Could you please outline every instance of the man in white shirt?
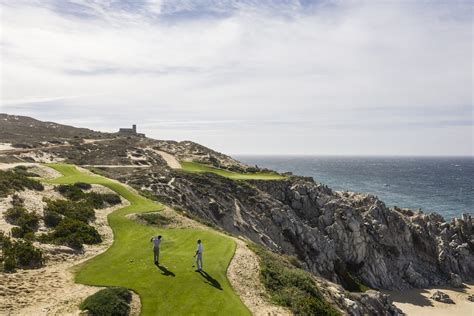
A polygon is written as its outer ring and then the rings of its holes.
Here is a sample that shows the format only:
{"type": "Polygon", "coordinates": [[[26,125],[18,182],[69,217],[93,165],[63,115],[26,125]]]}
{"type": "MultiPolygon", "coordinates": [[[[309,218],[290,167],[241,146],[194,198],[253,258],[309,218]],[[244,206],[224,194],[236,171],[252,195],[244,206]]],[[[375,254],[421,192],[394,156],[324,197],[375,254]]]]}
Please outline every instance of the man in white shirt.
{"type": "Polygon", "coordinates": [[[198,240],[197,243],[197,250],[195,255],[193,256],[196,257],[196,272],[201,272],[202,270],[202,258],[203,248],[201,240],[198,240]]]}
{"type": "Polygon", "coordinates": [[[153,242],[153,246],[154,260],[155,265],[159,265],[159,255],[161,239],[162,236],[161,235],[159,236],[155,236],[150,239],[150,242],[153,242]]]}

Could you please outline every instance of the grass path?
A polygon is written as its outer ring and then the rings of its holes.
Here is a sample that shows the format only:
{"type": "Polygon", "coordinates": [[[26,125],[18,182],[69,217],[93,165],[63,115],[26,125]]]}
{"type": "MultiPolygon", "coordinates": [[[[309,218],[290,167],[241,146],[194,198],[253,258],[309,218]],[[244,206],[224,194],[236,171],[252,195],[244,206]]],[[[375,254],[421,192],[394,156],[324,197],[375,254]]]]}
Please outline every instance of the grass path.
{"type": "Polygon", "coordinates": [[[76,282],[88,285],[103,286],[121,286],[129,288],[139,294],[142,305],[141,315],[250,315],[248,310],[233,291],[226,277],[226,270],[235,250],[235,243],[229,238],[208,230],[190,229],[161,229],[142,225],[128,219],[127,214],[162,210],[163,206],[134,193],[121,184],[100,176],[89,175],[81,172],[74,166],[61,164],[51,164],[47,165],[64,175],[48,182],[59,184],[82,182],[104,185],[128,200],[132,204],[109,214],[108,220],[114,234],[114,244],[105,252],[78,266],[76,276],[76,282]],[[194,272],[193,263],[197,239],[202,239],[204,247],[204,274],[194,272]],[[154,265],[150,240],[151,236],[161,234],[163,238],[161,249],[161,268],[154,265]]]}
{"type": "Polygon", "coordinates": [[[183,161],[179,163],[181,164],[181,169],[188,172],[207,173],[212,173],[235,180],[281,180],[286,178],[285,176],[272,172],[245,173],[239,173],[213,167],[195,162],[191,162],[183,161]]]}

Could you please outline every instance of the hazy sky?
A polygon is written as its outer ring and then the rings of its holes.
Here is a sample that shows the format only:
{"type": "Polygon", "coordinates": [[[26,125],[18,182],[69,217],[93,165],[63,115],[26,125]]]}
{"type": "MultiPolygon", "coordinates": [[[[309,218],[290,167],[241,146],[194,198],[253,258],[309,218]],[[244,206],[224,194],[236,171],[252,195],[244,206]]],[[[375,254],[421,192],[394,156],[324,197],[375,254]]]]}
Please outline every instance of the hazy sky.
{"type": "Polygon", "coordinates": [[[1,112],[33,116],[39,119],[110,131],[136,123],[140,131],[158,139],[192,140],[226,153],[281,154],[332,154],[473,155],[473,1],[279,1],[245,0],[241,1],[65,0],[1,0],[1,112]]]}

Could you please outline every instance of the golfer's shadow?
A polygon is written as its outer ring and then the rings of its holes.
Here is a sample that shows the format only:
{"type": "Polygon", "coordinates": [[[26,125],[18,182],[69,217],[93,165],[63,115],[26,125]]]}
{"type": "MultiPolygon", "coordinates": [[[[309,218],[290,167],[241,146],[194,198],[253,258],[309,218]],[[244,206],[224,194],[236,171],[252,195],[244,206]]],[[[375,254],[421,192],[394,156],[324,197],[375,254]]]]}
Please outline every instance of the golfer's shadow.
{"type": "Polygon", "coordinates": [[[167,267],[161,266],[163,265],[156,264],[157,267],[162,271],[162,275],[167,276],[175,277],[175,273],[174,273],[166,268],[167,267]]]}
{"type": "Polygon", "coordinates": [[[200,272],[199,270],[200,275],[206,280],[205,283],[207,283],[212,286],[218,289],[219,290],[223,290],[219,282],[207,273],[205,271],[201,270],[200,272]]]}

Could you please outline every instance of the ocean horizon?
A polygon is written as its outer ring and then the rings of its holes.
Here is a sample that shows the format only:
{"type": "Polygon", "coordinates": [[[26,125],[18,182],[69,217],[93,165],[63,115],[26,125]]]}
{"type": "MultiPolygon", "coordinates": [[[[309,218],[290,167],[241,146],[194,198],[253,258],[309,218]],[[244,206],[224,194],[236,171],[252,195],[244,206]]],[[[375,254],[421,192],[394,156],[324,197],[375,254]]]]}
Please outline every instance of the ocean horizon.
{"type": "Polygon", "coordinates": [[[388,206],[396,206],[416,210],[420,210],[426,213],[436,212],[440,214],[447,220],[458,217],[463,213],[474,214],[474,157],[470,156],[353,156],[311,155],[234,155],[236,159],[248,164],[270,169],[280,172],[291,172],[296,175],[311,177],[316,181],[327,185],[336,191],[350,191],[373,194],[382,200],[388,206]]]}

